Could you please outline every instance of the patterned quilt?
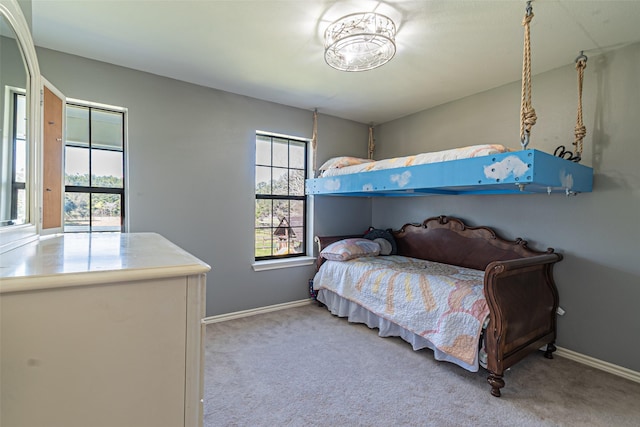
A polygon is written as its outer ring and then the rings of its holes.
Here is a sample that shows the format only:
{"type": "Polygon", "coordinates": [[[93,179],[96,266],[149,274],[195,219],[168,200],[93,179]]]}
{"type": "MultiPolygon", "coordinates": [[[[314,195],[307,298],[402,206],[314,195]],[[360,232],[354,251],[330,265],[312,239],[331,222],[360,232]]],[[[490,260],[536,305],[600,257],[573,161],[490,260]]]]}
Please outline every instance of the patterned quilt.
{"type": "Polygon", "coordinates": [[[315,289],[328,289],[345,298],[362,306],[377,315],[429,340],[437,349],[469,365],[474,365],[478,352],[478,345],[483,323],[489,312],[483,290],[484,271],[476,270],[401,256],[360,257],[349,261],[326,261],[317,272],[313,282],[315,289]]]}

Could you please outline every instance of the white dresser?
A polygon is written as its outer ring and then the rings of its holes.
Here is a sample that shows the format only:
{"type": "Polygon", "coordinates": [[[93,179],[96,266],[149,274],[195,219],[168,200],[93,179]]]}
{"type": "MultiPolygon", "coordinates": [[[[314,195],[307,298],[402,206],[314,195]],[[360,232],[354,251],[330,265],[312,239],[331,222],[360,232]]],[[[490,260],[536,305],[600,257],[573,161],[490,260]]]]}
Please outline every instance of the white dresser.
{"type": "Polygon", "coordinates": [[[206,272],[210,270],[209,266],[157,234],[150,233],[70,234],[42,239],[0,255],[0,426],[5,427],[87,427],[169,427],[202,425],[203,355],[206,272]]]}

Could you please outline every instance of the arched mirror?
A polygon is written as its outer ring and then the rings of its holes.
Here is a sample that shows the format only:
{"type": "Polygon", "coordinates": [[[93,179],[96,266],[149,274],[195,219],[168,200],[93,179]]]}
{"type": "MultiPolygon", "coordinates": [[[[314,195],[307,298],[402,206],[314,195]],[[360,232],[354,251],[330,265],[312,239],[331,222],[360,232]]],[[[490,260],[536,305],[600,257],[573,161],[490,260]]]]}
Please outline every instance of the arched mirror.
{"type": "Polygon", "coordinates": [[[37,184],[36,162],[37,154],[36,150],[39,133],[38,77],[39,71],[32,39],[24,16],[16,0],[0,0],[0,205],[0,253],[37,238],[37,214],[38,198],[36,194],[37,184]]]}

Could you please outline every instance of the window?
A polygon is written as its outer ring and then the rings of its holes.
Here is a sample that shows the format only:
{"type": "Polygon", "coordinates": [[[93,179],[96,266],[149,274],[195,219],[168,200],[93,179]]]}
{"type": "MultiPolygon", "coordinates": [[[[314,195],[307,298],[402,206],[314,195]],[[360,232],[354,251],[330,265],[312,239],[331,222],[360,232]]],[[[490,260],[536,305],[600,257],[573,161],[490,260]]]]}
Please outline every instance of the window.
{"type": "Polygon", "coordinates": [[[10,172],[10,177],[3,177],[3,179],[8,178],[11,184],[10,211],[8,216],[2,214],[2,218],[8,218],[3,225],[18,225],[26,223],[27,215],[27,191],[26,187],[27,169],[26,117],[26,97],[24,92],[10,89],[9,93],[11,98],[10,113],[9,115],[12,119],[9,130],[11,135],[11,152],[6,155],[5,161],[10,162],[5,170],[10,172]]]}
{"type": "Polygon", "coordinates": [[[68,102],[66,110],[65,173],[64,232],[71,232],[124,231],[124,204],[125,200],[124,175],[124,157],[125,113],[123,109],[96,107],[68,102]]]}
{"type": "Polygon", "coordinates": [[[300,139],[263,133],[256,133],[255,193],[255,261],[302,256],[306,255],[307,209],[307,199],[305,195],[305,179],[307,175],[307,149],[308,141],[300,139]]]}

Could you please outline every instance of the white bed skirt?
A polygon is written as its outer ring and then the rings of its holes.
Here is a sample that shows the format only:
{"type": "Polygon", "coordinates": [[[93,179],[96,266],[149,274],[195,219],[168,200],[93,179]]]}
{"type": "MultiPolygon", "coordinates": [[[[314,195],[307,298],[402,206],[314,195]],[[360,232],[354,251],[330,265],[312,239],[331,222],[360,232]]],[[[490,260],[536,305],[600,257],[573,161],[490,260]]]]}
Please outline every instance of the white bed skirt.
{"type": "Polygon", "coordinates": [[[382,337],[399,337],[411,344],[414,350],[418,350],[426,348],[433,350],[435,360],[451,362],[471,372],[478,372],[479,366],[477,356],[474,365],[470,365],[450,356],[436,348],[430,341],[423,337],[407,330],[387,320],[372,313],[358,304],[346,299],[331,291],[325,289],[321,289],[317,291],[317,300],[327,306],[331,313],[339,317],[346,317],[349,322],[366,324],[370,328],[375,328],[379,329],[378,335],[382,337]]]}

